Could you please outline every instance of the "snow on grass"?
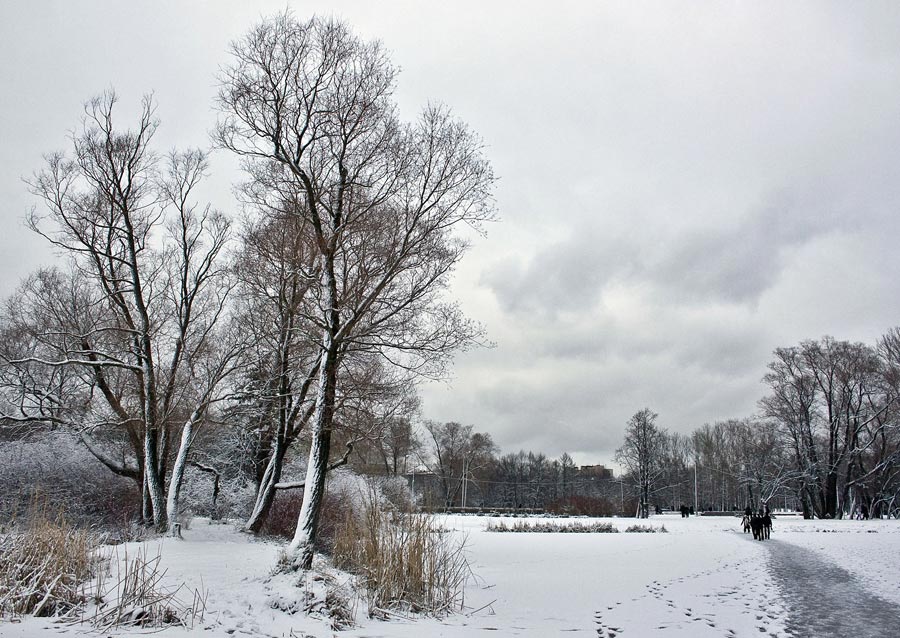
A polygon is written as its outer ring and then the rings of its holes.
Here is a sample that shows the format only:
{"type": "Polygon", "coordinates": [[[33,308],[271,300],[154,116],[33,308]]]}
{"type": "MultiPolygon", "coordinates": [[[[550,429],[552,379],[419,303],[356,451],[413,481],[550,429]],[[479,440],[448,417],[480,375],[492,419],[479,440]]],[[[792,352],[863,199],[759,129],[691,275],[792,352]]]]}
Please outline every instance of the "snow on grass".
{"type": "MultiPolygon", "coordinates": [[[[357,626],[337,634],[354,638],[381,636],[399,638],[483,636],[491,631],[500,636],[634,636],[735,637],[786,636],[787,615],[773,575],[780,566],[766,542],[757,542],[741,532],[739,518],[697,517],[682,520],[678,515],[651,517],[650,524],[667,528],[667,534],[489,533],[485,529],[489,521],[500,523],[501,517],[441,516],[438,523],[450,533],[466,536],[470,562],[476,576],[466,588],[465,613],[442,619],[394,619],[387,621],[367,619],[363,603],[356,605],[357,626]]],[[[191,631],[173,627],[154,634],[162,636],[334,636],[329,621],[304,615],[305,596],[295,586],[297,575],[270,576],[281,546],[257,541],[228,527],[196,520],[183,541],[164,539],[149,542],[148,555],[159,549],[168,580],[204,590],[208,596],[204,621],[191,631]]],[[[900,521],[808,521],[784,517],[775,519],[772,542],[806,548],[825,561],[837,562],[873,593],[900,605],[900,521]]],[[[46,619],[30,619],[20,624],[0,624],[0,637],[27,638],[49,635],[46,619]]],[[[623,532],[635,519],[571,519],[553,519],[560,524],[608,523],[623,532]]],[[[320,576],[304,576],[311,590],[325,586],[320,576]]],[[[141,635],[135,629],[103,634],[124,636],[141,635]]]]}

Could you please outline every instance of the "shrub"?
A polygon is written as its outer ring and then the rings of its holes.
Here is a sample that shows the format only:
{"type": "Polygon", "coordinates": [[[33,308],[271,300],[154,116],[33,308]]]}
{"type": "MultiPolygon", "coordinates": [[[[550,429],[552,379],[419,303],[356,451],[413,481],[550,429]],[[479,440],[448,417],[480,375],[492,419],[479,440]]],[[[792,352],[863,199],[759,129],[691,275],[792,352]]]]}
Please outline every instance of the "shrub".
{"type": "Polygon", "coordinates": [[[129,540],[140,514],[141,494],[135,482],[115,475],[102,465],[69,433],[36,431],[24,437],[5,441],[0,446],[0,520],[24,519],[27,515],[30,503],[36,499],[44,499],[56,503],[70,525],[106,532],[110,541],[129,540]]]}
{"type": "MultiPolygon", "coordinates": [[[[263,535],[278,537],[288,540],[292,539],[294,535],[302,502],[302,490],[290,490],[277,493],[261,531],[263,535]]],[[[327,553],[331,553],[336,535],[339,528],[343,523],[352,504],[340,493],[336,493],[329,489],[325,494],[318,529],[318,543],[321,550],[327,553]]]]}
{"type": "Polygon", "coordinates": [[[289,539],[293,538],[302,502],[302,492],[297,490],[277,492],[261,530],[263,535],[289,539]]]}

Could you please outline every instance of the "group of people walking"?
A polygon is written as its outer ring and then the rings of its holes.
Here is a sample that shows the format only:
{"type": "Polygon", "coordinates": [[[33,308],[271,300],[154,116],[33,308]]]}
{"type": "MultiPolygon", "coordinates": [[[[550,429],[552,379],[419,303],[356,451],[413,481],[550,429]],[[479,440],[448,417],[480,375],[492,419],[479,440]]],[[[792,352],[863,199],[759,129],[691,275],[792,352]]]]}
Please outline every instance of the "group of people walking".
{"type": "Polygon", "coordinates": [[[745,510],[742,522],[744,533],[752,532],[754,540],[769,540],[772,527],[772,518],[768,506],[763,510],[755,512],[748,506],[745,510]]]}

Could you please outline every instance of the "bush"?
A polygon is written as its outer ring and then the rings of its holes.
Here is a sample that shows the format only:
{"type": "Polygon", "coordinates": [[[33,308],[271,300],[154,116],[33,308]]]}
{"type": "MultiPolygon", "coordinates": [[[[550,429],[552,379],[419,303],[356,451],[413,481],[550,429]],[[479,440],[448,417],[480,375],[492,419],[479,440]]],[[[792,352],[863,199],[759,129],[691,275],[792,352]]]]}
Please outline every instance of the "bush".
{"type": "MultiPolygon", "coordinates": [[[[585,524],[578,522],[569,524],[552,521],[517,521],[509,525],[502,521],[496,523],[489,521],[485,531],[494,532],[535,533],[619,533],[619,529],[609,522],[596,522],[585,524]]],[[[663,533],[668,532],[664,526],[657,528],[635,524],[623,530],[627,533],[663,533]]]]}
{"type": "MultiPolygon", "coordinates": [[[[289,540],[293,539],[302,503],[302,491],[298,490],[278,491],[269,512],[261,531],[262,535],[277,537],[289,540]]],[[[339,528],[345,520],[352,505],[342,494],[328,489],[325,494],[318,529],[318,545],[321,550],[330,554],[334,544],[334,540],[339,528]]]]}
{"type": "MultiPolygon", "coordinates": [[[[412,511],[416,506],[405,480],[382,477],[367,477],[359,475],[347,468],[341,468],[329,473],[319,523],[317,539],[319,550],[331,555],[338,533],[352,511],[361,517],[366,508],[366,495],[373,494],[382,509],[389,511],[412,511]]],[[[261,531],[265,535],[278,537],[290,540],[294,535],[302,502],[302,490],[276,491],[276,497],[261,531]]]]}
{"type": "Polygon", "coordinates": [[[277,492],[260,532],[263,535],[288,539],[292,539],[295,531],[302,502],[302,492],[297,490],[277,492]]]}
{"type": "Polygon", "coordinates": [[[12,520],[25,518],[31,501],[44,499],[57,505],[70,525],[106,532],[111,541],[129,540],[139,519],[141,503],[141,494],[135,481],[117,476],[101,464],[69,433],[37,431],[23,438],[3,441],[0,447],[0,520],[12,520]]]}

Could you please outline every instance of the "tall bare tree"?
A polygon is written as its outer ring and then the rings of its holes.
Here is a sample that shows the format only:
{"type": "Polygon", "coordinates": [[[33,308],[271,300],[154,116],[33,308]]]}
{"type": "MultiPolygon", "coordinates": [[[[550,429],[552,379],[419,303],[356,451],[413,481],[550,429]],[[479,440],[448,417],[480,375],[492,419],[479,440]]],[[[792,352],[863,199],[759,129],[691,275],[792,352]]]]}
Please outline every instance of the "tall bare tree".
{"type": "Polygon", "coordinates": [[[316,254],[315,321],[320,333],[315,402],[307,480],[297,530],[289,550],[291,564],[305,569],[311,566],[332,439],[341,356],[351,351],[373,351],[394,363],[423,374],[442,375],[451,352],[472,342],[480,331],[441,297],[451,271],[467,247],[452,231],[464,224],[475,226],[493,216],[491,193],[493,176],[478,139],[442,107],[427,107],[413,125],[399,121],[392,96],[396,73],[379,42],[363,42],[339,21],[315,18],[300,22],[287,12],[260,23],[232,46],[233,61],[224,68],[218,102],[224,115],[215,133],[219,145],[242,156],[249,178],[246,190],[278,201],[290,196],[303,202],[296,212],[310,225],[316,254]]]}
{"type": "Polygon", "coordinates": [[[865,465],[880,436],[887,433],[896,398],[889,392],[889,363],[869,346],[826,337],[817,341],[804,341],[797,347],[777,349],[765,380],[772,392],[760,402],[765,414],[780,424],[793,451],[800,480],[805,514],[831,518],[841,516],[846,512],[851,489],[866,472],[865,465]]]}
{"type": "Polygon", "coordinates": [[[94,455],[114,472],[138,480],[145,494],[145,516],[162,532],[178,506],[178,489],[192,435],[219,396],[219,387],[237,363],[230,339],[220,339],[230,285],[222,257],[229,238],[229,222],[220,212],[194,203],[195,190],[207,167],[205,155],[197,150],[158,156],[151,147],[157,126],[152,99],[146,97],[135,129],[121,130],[114,125],[115,93],[109,92],[87,102],[82,127],[72,135],[72,154],[49,154],[45,168],[30,182],[32,190],[44,203],[43,212],[33,213],[29,224],[67,258],[64,268],[42,271],[28,279],[8,306],[3,325],[7,335],[2,355],[5,417],[21,421],[42,421],[74,428],[94,455]],[[123,430],[133,454],[114,459],[90,439],[92,431],[123,430]],[[176,443],[171,488],[167,490],[167,473],[176,443]]]}
{"type": "MultiPolygon", "coordinates": [[[[253,439],[252,462],[257,489],[254,506],[246,524],[247,529],[256,533],[261,530],[275,497],[276,487],[281,480],[285,457],[311,417],[318,361],[317,326],[309,317],[312,292],[317,282],[315,253],[308,225],[302,215],[293,214],[289,209],[297,203],[286,199],[280,208],[265,208],[265,213],[256,213],[247,220],[241,238],[241,247],[235,270],[238,286],[234,296],[245,345],[243,390],[233,414],[253,439]]],[[[266,202],[249,201],[255,211],[266,202]]]]}
{"type": "Polygon", "coordinates": [[[632,416],[627,423],[623,445],[616,452],[616,460],[632,477],[638,488],[639,494],[639,517],[646,519],[649,515],[649,502],[656,481],[665,471],[663,460],[666,446],[666,432],[654,423],[659,416],[648,408],[644,408],[632,416]]]}

